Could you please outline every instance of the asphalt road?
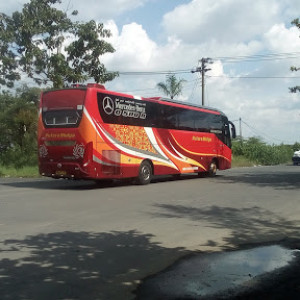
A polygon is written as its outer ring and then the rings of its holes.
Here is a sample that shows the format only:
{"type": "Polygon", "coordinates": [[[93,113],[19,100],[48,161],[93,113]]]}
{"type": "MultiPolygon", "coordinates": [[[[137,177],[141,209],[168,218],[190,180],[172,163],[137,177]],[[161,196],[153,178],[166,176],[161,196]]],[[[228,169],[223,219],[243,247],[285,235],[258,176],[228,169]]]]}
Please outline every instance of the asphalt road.
{"type": "Polygon", "coordinates": [[[145,277],[163,270],[180,258],[195,252],[222,251],[285,241],[291,244],[299,242],[300,217],[300,167],[288,166],[242,168],[219,172],[215,178],[199,178],[195,176],[184,176],[177,180],[167,177],[155,178],[152,184],[145,186],[139,186],[124,182],[106,182],[99,184],[89,181],[74,181],[43,179],[0,178],[0,299],[131,299],[135,297],[133,292],[145,277]]]}

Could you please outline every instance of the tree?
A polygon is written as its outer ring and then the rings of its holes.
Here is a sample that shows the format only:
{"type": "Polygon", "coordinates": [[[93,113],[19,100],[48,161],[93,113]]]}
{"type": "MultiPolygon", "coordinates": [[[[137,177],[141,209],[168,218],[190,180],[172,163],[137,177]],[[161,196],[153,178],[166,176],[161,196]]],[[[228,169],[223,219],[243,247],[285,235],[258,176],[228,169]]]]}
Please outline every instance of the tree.
{"type": "Polygon", "coordinates": [[[6,91],[0,95],[0,164],[11,165],[18,167],[26,165],[33,165],[37,163],[37,143],[36,139],[38,112],[38,101],[41,90],[35,88],[28,88],[26,85],[16,91],[15,97],[6,91]]]}
{"type": "MultiPolygon", "coordinates": [[[[300,86],[297,86],[289,88],[291,93],[293,93],[300,92],[300,86]]],[[[293,25],[297,26],[300,31],[300,22],[298,17],[297,19],[293,20],[292,23],[293,25]]],[[[299,71],[300,69],[299,67],[292,66],[291,69],[291,71],[299,71]]]]}
{"type": "MultiPolygon", "coordinates": [[[[54,7],[62,0],[32,0],[23,6],[22,12],[14,12],[11,17],[0,12],[0,84],[10,87],[13,87],[15,81],[20,80],[23,73],[40,85],[52,82],[54,88],[59,88],[68,83],[82,82],[92,77],[97,83],[103,83],[112,79],[118,74],[115,72],[108,72],[99,57],[107,53],[112,53],[115,51],[111,44],[104,39],[111,37],[110,31],[104,28],[103,24],[98,24],[93,20],[86,22],[73,22],[66,13],[54,7]]],[[[78,11],[72,11],[71,16],[77,15],[78,11]]]]}
{"type": "Polygon", "coordinates": [[[158,83],[157,86],[161,91],[172,99],[182,93],[183,83],[186,81],[183,79],[177,80],[176,76],[174,74],[170,74],[168,75],[167,76],[166,83],[162,82],[158,83]]]}

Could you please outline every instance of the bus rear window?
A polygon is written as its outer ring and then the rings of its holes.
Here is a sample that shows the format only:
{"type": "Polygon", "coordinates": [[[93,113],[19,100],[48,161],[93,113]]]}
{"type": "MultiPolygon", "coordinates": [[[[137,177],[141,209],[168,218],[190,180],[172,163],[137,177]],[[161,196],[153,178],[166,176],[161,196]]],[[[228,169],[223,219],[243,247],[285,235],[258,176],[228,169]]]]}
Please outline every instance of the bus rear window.
{"type": "Polygon", "coordinates": [[[43,112],[43,120],[46,127],[76,127],[79,125],[82,115],[82,109],[81,111],[75,110],[52,110],[54,111],[49,111],[43,112]]]}

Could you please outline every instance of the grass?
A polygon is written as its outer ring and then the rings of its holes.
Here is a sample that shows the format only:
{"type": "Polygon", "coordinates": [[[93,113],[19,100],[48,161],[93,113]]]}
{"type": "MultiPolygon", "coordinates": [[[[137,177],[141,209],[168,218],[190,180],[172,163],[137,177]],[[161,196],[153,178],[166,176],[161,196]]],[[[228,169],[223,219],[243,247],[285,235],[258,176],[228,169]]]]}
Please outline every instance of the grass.
{"type": "Polygon", "coordinates": [[[39,177],[39,175],[38,166],[28,166],[18,169],[11,167],[5,167],[0,165],[0,177],[26,177],[30,178],[35,177],[39,177]]]}
{"type": "Polygon", "coordinates": [[[243,156],[234,156],[233,154],[232,161],[232,165],[233,169],[235,167],[252,167],[256,164],[250,161],[250,160],[243,156]]]}

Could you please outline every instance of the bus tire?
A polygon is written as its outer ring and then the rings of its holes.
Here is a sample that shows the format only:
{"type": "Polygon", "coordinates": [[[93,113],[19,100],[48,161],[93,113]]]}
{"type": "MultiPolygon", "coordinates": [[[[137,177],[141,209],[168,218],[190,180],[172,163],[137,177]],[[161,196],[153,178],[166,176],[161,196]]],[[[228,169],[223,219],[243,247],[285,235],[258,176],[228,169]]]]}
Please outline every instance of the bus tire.
{"type": "Polygon", "coordinates": [[[145,185],[150,183],[152,178],[152,167],[150,163],[150,162],[145,160],[145,161],[142,162],[139,169],[139,173],[137,179],[137,183],[141,185],[145,185]]]}
{"type": "Polygon", "coordinates": [[[208,174],[211,178],[212,177],[216,176],[217,170],[217,164],[215,160],[212,160],[209,166],[208,174]]]}

